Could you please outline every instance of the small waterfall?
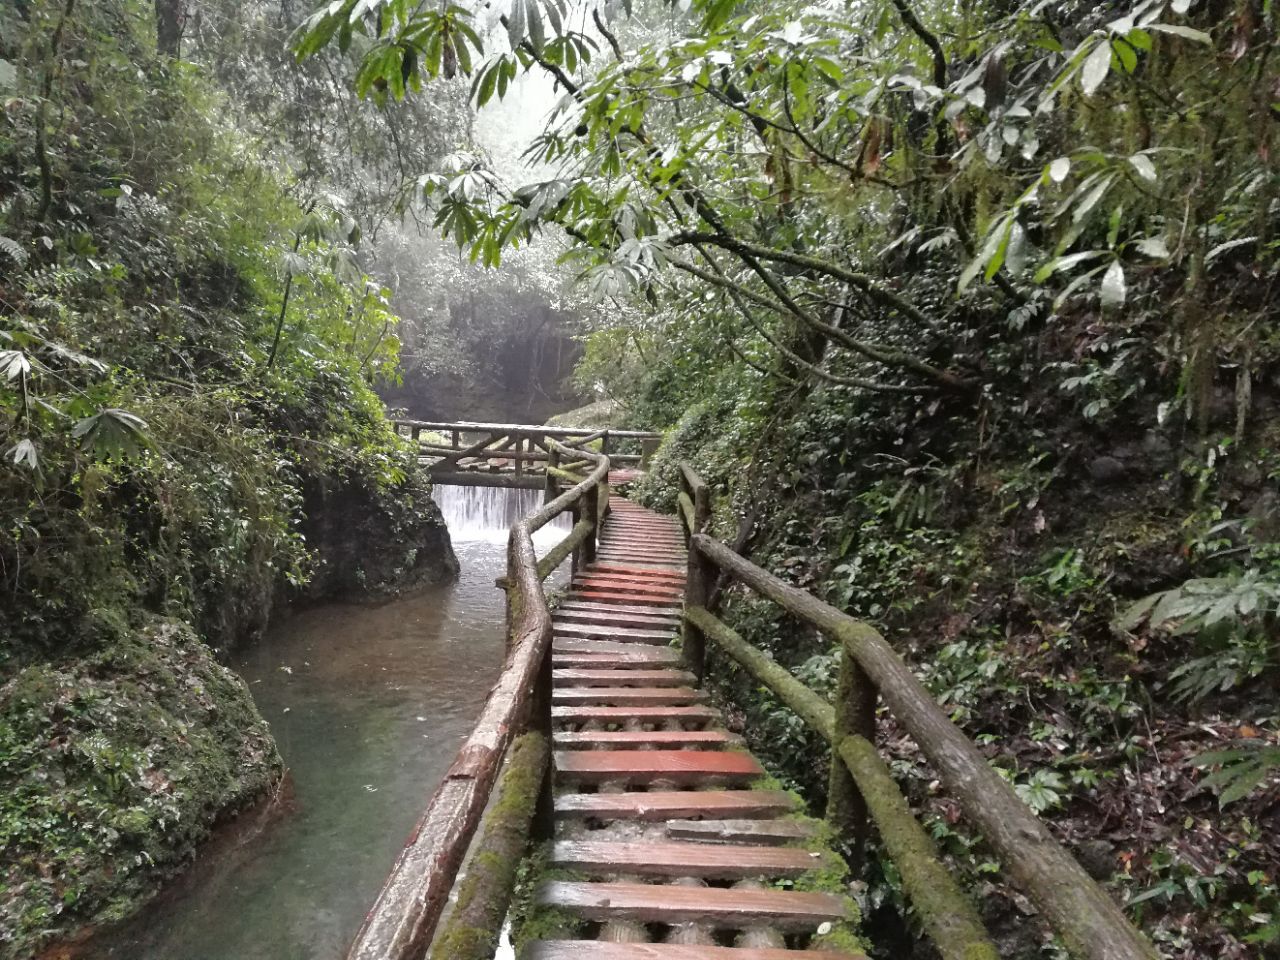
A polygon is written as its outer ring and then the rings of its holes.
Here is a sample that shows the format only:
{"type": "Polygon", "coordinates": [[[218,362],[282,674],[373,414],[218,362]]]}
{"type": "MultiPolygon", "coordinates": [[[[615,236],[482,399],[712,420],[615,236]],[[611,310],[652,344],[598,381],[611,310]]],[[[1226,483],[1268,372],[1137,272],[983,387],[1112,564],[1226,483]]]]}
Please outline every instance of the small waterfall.
{"type": "MultiPolygon", "coordinates": [[[[542,504],[542,491],[534,489],[438,485],[433,488],[433,498],[440,508],[453,541],[473,541],[506,542],[510,527],[520,519],[537,510],[542,504]]],[[[571,527],[570,516],[564,514],[554,520],[535,535],[535,543],[541,546],[549,539],[552,543],[561,538],[571,527]]]]}

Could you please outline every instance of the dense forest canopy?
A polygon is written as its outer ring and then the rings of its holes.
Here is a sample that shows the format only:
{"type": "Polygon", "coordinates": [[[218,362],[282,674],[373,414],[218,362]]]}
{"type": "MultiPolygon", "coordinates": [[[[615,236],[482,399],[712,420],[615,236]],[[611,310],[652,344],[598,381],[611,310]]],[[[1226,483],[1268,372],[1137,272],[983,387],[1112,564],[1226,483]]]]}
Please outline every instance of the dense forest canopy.
{"type": "MultiPolygon", "coordinates": [[[[589,340],[578,378],[605,391],[639,424],[676,428],[644,490],[653,503],[671,505],[677,459],[692,459],[720,489],[719,529],[742,550],[895,635],[957,719],[1088,864],[1127,896],[1132,913],[1170,957],[1250,957],[1280,939],[1274,846],[1262,838],[1275,815],[1277,547],[1276,132],[1280,127],[1276,10],[1253,0],[1098,3],[869,2],[630,5],[521,0],[500,8],[338,0],[321,6],[293,38],[302,62],[336,48],[357,54],[353,90],[374,102],[416,101],[442,80],[467,79],[477,107],[499,98],[528,73],[552,79],[559,98],[549,122],[526,146],[542,177],[513,184],[480,155],[457,152],[417,181],[438,228],[479,263],[495,264],[536,237],[561,236],[589,289],[619,309],[589,340]]],[[[962,832],[917,755],[888,722],[882,731],[939,836],[985,892],[988,911],[1018,911],[1017,893],[996,886],[979,840],[962,832]]],[[[737,625],[817,686],[834,682],[833,654],[821,640],[731,595],[737,625]]],[[[788,773],[820,794],[821,751],[766,701],[739,686],[751,728],[788,773]]],[[[891,868],[866,905],[893,901],[891,868]]]]}
{"type": "MultiPolygon", "coordinates": [[[[1276,694],[1280,585],[1280,373],[1276,294],[1280,221],[1278,19],[1272,0],[953,0],[422,3],[401,0],[0,0],[0,571],[5,635],[0,646],[0,950],[35,948],[91,919],[123,915],[188,853],[220,810],[248,801],[280,765],[246,694],[209,654],[259,633],[283,599],[386,591],[449,572],[425,478],[385,418],[386,401],[426,416],[547,415],[585,399],[606,398],[609,422],[670,432],[638,497],[670,509],[680,460],[692,461],[716,490],[715,533],[761,564],[883,630],[992,761],[1169,958],[1254,958],[1280,946],[1280,702],[1276,694]],[[181,769],[199,789],[170,795],[141,771],[181,769]],[[173,733],[205,707],[204,689],[228,707],[188,738],[173,733]]],[[[900,729],[883,717],[879,737],[900,780],[1013,956],[1062,956],[1060,944],[1018,920],[1028,909],[900,729]]],[[[825,789],[822,747],[772,700],[738,677],[724,682],[775,768],[815,801],[825,789]]],[[[725,617],[813,687],[831,692],[839,661],[824,639],[728,590],[725,617]]],[[[918,927],[891,864],[875,858],[859,902],[887,949],[911,955],[918,927]]]]}

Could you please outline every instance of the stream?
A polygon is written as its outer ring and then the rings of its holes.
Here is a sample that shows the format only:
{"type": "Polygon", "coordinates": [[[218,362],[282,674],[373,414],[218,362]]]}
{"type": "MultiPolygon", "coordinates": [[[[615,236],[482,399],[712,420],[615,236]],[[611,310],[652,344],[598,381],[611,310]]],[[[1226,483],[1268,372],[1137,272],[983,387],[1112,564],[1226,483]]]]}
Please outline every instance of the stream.
{"type": "MultiPolygon", "coordinates": [[[[507,526],[539,504],[541,491],[440,487],[434,493],[445,515],[461,567],[460,579],[381,606],[330,604],[307,609],[281,622],[262,642],[232,658],[273,731],[290,774],[292,793],[269,818],[259,814],[256,828],[229,828],[138,920],[90,947],[89,960],[340,960],[427,801],[448,768],[498,673],[503,655],[503,598],[493,580],[504,573],[507,526]]],[[[542,531],[536,541],[541,552],[563,535],[563,529],[542,531]]]]}

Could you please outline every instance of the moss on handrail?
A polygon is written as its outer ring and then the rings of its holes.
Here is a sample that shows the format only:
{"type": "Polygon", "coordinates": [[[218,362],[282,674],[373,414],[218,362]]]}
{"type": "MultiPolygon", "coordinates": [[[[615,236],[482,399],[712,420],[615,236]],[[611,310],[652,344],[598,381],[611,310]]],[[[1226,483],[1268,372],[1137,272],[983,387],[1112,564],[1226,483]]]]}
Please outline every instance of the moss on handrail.
{"type": "Polygon", "coordinates": [[[829,742],[834,739],[834,709],[829,703],[794,677],[789,672],[761,650],[748,642],[739,634],[704,608],[700,607],[686,607],[684,616],[708,637],[714,640],[736,661],[766,686],[780,699],[829,742]]]}
{"type": "MultiPolygon", "coordinates": [[[[847,765],[880,832],[885,848],[900,872],[904,888],[925,929],[944,960],[1000,960],[989,938],[973,905],[941,861],[936,846],[915,817],[892,776],[877,755],[874,746],[862,737],[848,737],[839,745],[838,756],[847,765]]],[[[835,712],[833,706],[790,674],[787,670],[703,607],[687,607],[683,615],[784,702],[835,748],[835,712]]]]}
{"type": "Polygon", "coordinates": [[[550,750],[547,737],[540,732],[529,732],[517,739],[511,747],[508,763],[499,783],[496,798],[483,820],[481,837],[458,889],[456,902],[431,953],[432,960],[488,960],[493,956],[515,885],[519,863],[527,846],[541,788],[547,773],[550,750]]]}
{"type": "Polygon", "coordinates": [[[688,494],[681,490],[677,496],[679,510],[683,520],[686,533],[691,534],[696,531],[696,524],[694,503],[688,494]]]}
{"type": "Polygon", "coordinates": [[[537,571],[540,580],[545,580],[592,532],[595,525],[591,520],[583,519],[576,523],[569,534],[553,547],[537,564],[537,571]]]}
{"type": "Polygon", "coordinates": [[[849,616],[804,591],[791,586],[707,535],[697,534],[691,538],[690,550],[841,644],[845,655],[853,657],[866,673],[897,721],[915,740],[971,823],[979,828],[1011,875],[1063,938],[1074,955],[1095,960],[1157,960],[1156,951],[1108,895],[1054,837],[991,766],[970,739],[956,727],[911,670],[873,627],[849,616]]]}

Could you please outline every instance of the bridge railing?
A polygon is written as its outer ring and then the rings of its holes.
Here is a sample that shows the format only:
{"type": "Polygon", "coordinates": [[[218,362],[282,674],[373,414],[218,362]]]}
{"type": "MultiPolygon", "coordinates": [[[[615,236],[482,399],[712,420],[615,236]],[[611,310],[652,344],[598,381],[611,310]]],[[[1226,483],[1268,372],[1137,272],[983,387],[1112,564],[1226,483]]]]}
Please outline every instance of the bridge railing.
{"type": "Polygon", "coordinates": [[[832,746],[827,820],[849,841],[859,862],[862,844],[874,826],[926,931],[944,960],[996,960],[998,955],[975,909],[941,858],[932,840],[919,823],[875,747],[875,712],[881,702],[914,740],[966,817],[982,834],[1020,890],[1029,897],[1074,956],[1091,960],[1155,960],[1156,952],[1115,903],[1046,828],[950,718],[878,631],[799,589],[789,585],[705,533],[711,510],[708,488],[692,469],[682,464],[682,488],[677,500],[689,547],[682,647],[690,669],[701,679],[706,668],[706,642],[711,641],[787,704],[832,746]],[[834,704],[815,693],[712,613],[714,583],[721,574],[776,604],[842,646],[840,673],[834,704]]]}
{"type": "Polygon", "coordinates": [[[620,442],[638,444],[645,449],[654,448],[661,434],[642,431],[552,427],[543,425],[503,424],[472,422],[439,422],[393,418],[396,431],[418,442],[421,456],[429,462],[428,469],[436,483],[447,484],[536,488],[541,486],[540,477],[553,454],[549,444],[553,441],[580,447],[595,443],[598,453],[609,456],[614,465],[636,465],[645,459],[646,453],[623,453],[616,449],[620,442]]]}
{"type": "Polygon", "coordinates": [[[504,664],[471,732],[417,824],[347,954],[348,960],[420,960],[435,937],[434,957],[472,956],[498,930],[505,916],[515,877],[515,868],[535,822],[550,835],[551,655],[552,620],[542,581],[572,553],[576,564],[594,558],[600,520],[607,506],[609,456],[546,439],[547,450],[559,460],[590,468],[586,476],[571,475],[572,486],[562,492],[549,487],[549,502],[511,527],[508,546],[506,626],[508,643],[504,664]],[[574,528],[540,561],[535,554],[533,534],[566,511],[574,515],[574,528]],[[441,916],[468,852],[475,854],[445,929],[435,938],[441,916]],[[501,798],[484,814],[509,752],[511,757],[502,776],[501,798]],[[476,850],[471,849],[483,816],[486,828],[476,850]]]}

